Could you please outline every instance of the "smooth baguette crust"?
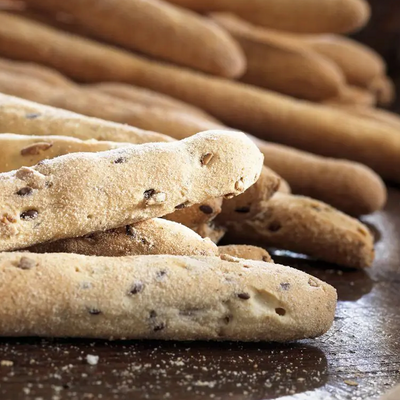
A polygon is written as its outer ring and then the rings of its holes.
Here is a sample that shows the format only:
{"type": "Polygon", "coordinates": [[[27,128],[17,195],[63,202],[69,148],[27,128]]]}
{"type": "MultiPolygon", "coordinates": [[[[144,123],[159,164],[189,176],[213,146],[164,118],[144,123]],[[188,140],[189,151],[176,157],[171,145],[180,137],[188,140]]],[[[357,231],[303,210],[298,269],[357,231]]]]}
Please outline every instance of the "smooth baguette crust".
{"type": "Polygon", "coordinates": [[[69,136],[84,140],[92,139],[101,140],[113,140],[117,142],[128,142],[134,144],[140,144],[152,142],[169,142],[173,140],[167,136],[161,134],[107,121],[100,119],[87,117],[82,115],[52,107],[47,106],[0,93],[0,133],[6,133],[10,132],[23,135],[33,135],[48,136],[56,134],[62,136],[69,136]]]}
{"type": "Polygon", "coordinates": [[[329,285],[304,273],[287,267],[255,261],[242,261],[228,262],[215,257],[142,256],[130,257],[91,257],[69,254],[2,253],[0,257],[0,296],[3,300],[0,306],[0,336],[80,337],[114,339],[213,340],[268,341],[286,341],[318,336],[326,332],[332,324],[336,305],[336,290],[329,285]]]}
{"type": "Polygon", "coordinates": [[[367,2],[363,0],[302,0],[301,8],[292,0],[176,0],[168,0],[169,2],[199,11],[225,11],[232,12],[258,25],[291,32],[306,33],[345,33],[359,29],[366,24],[370,16],[370,8],[367,2]]]}
{"type": "Polygon", "coordinates": [[[225,31],[208,19],[187,10],[156,0],[147,1],[137,0],[120,0],[116,2],[112,0],[70,0],[66,2],[60,2],[56,0],[26,0],[27,4],[41,9],[59,12],[65,12],[73,16],[76,22],[83,27],[94,36],[129,49],[153,56],[157,58],[217,75],[233,78],[241,75],[245,68],[245,58],[234,40],[225,31]]]}
{"type": "Polygon", "coordinates": [[[224,246],[218,246],[219,252],[222,258],[229,256],[246,260],[250,260],[261,261],[270,263],[274,262],[271,257],[269,253],[264,249],[260,247],[248,245],[226,245],[224,246]]]}
{"type": "Polygon", "coordinates": [[[225,223],[228,230],[228,238],[253,240],[265,246],[294,251],[329,262],[352,268],[365,268],[372,265],[374,258],[374,247],[373,238],[367,227],[358,221],[336,210],[321,202],[305,197],[277,193],[265,205],[264,210],[251,220],[239,223],[231,222],[225,223]]]}
{"type": "Polygon", "coordinates": [[[44,161],[33,167],[23,167],[18,170],[0,174],[0,250],[7,250],[26,247],[43,242],[85,235],[89,233],[115,228],[172,213],[175,209],[200,203],[209,198],[240,194],[257,180],[262,169],[263,157],[256,146],[241,132],[210,131],[201,133],[180,142],[166,143],[155,143],[129,147],[98,153],[75,153],[44,161]]]}
{"type": "Polygon", "coordinates": [[[29,251],[35,253],[71,253],[92,256],[116,257],[136,255],[156,255],[161,254],[191,256],[217,256],[219,253],[218,249],[211,240],[202,238],[190,229],[180,224],[168,221],[163,219],[155,218],[131,225],[104,232],[95,232],[84,237],[67,239],[60,240],[55,242],[43,243],[27,249],[29,251]]]}

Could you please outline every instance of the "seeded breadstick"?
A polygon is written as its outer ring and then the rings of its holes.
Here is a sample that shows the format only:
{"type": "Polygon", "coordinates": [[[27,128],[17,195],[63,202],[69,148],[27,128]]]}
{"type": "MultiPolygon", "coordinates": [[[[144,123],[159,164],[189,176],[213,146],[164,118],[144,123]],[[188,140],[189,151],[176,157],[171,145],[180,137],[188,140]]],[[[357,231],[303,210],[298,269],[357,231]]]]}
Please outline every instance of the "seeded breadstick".
{"type": "Polygon", "coordinates": [[[100,117],[114,122],[123,123],[143,129],[160,132],[181,139],[202,131],[221,128],[222,124],[215,124],[200,117],[175,110],[166,111],[165,108],[144,106],[115,98],[88,88],[69,87],[69,88],[52,87],[34,78],[27,76],[19,76],[13,73],[0,71],[0,92],[16,96],[51,106],[68,110],[92,117],[100,117]]]}
{"type": "Polygon", "coordinates": [[[205,12],[212,11],[228,11],[236,14],[258,25],[274,28],[276,29],[302,33],[321,33],[328,32],[343,33],[356,30],[365,25],[369,18],[370,14],[370,9],[367,2],[363,0],[302,0],[300,7],[296,0],[177,0],[168,0],[169,2],[189,8],[193,10],[205,12]]]}
{"type": "Polygon", "coordinates": [[[264,166],[262,172],[258,181],[242,194],[231,199],[225,199],[223,203],[222,212],[217,217],[217,223],[222,225],[226,221],[242,221],[251,218],[256,215],[264,208],[263,203],[271,198],[278,190],[280,182],[280,178],[270,169],[264,166]]]}
{"type": "Polygon", "coordinates": [[[118,124],[95,118],[92,118],[55,108],[42,105],[0,93],[0,132],[5,133],[12,132],[24,135],[36,135],[45,136],[57,134],[58,135],[75,137],[84,140],[92,139],[103,140],[108,140],[112,139],[118,142],[128,142],[134,144],[139,144],[151,142],[168,142],[173,140],[169,137],[155,132],[147,131],[124,125],[118,124]]]}
{"type": "Polygon", "coordinates": [[[269,201],[264,204],[264,210],[250,220],[238,222],[224,223],[228,229],[228,240],[253,240],[266,246],[298,252],[329,262],[352,268],[363,268],[371,266],[374,259],[373,237],[367,228],[360,222],[340,212],[321,202],[305,197],[277,193],[269,201]]]}
{"type": "Polygon", "coordinates": [[[169,110],[174,110],[196,115],[216,123],[219,122],[202,110],[186,103],[154,91],[127,84],[115,82],[101,82],[103,83],[93,84],[88,87],[117,98],[131,102],[141,104],[147,106],[154,106],[163,108],[169,110]]]}
{"type": "Polygon", "coordinates": [[[247,71],[241,79],[244,82],[300,98],[317,101],[337,96],[341,88],[345,83],[345,77],[340,69],[328,59],[300,43],[281,41],[279,35],[268,34],[268,30],[256,27],[239,19],[233,15],[221,13],[214,13],[213,17],[215,21],[232,34],[242,47],[247,58],[247,71]],[[256,29],[261,30],[259,34],[256,29]]]}
{"type": "Polygon", "coordinates": [[[141,222],[134,225],[130,225],[104,232],[97,232],[78,238],[65,239],[53,242],[43,243],[27,249],[35,253],[71,253],[87,255],[115,257],[133,255],[152,255],[161,254],[195,256],[210,256],[219,254],[218,248],[208,239],[203,239],[189,228],[179,224],[161,219],[156,218],[141,222]]]}
{"type": "Polygon", "coordinates": [[[239,195],[258,179],[262,167],[263,157],[257,148],[244,134],[236,132],[212,131],[199,134],[180,142],[152,144],[128,147],[99,153],[75,153],[44,161],[33,167],[23,167],[16,171],[0,174],[0,251],[26,247],[43,242],[66,238],[83,236],[89,233],[106,230],[168,214],[178,209],[200,203],[210,198],[239,195]]]}
{"type": "Polygon", "coordinates": [[[29,76],[35,78],[44,82],[45,83],[59,87],[70,87],[74,85],[74,83],[54,69],[50,68],[34,63],[29,63],[21,62],[10,60],[4,58],[0,58],[0,71],[7,71],[18,75],[25,76],[29,76]]]}
{"type": "Polygon", "coordinates": [[[215,224],[213,220],[211,222],[200,225],[192,229],[203,238],[208,238],[217,245],[223,237],[224,237],[226,233],[226,229],[223,227],[215,224]]]}
{"type": "MultiPolygon", "coordinates": [[[[59,136],[33,136],[10,134],[0,134],[0,147],[2,150],[2,158],[0,161],[0,172],[6,172],[17,169],[23,166],[32,166],[45,159],[49,159],[70,153],[81,152],[97,152],[110,150],[118,148],[130,146],[128,143],[121,143],[91,140],[83,141],[75,138],[59,136]]],[[[175,211],[171,214],[165,216],[165,218],[182,224],[190,228],[194,228],[201,224],[206,223],[214,219],[221,211],[222,199],[210,199],[203,203],[175,211]]]]}
{"type": "Polygon", "coordinates": [[[373,93],[365,89],[359,87],[353,86],[346,86],[340,89],[340,93],[336,96],[329,99],[325,99],[322,103],[326,105],[350,105],[369,106],[371,107],[376,105],[376,98],[373,93]]]}
{"type": "Polygon", "coordinates": [[[337,298],[336,291],[333,287],[303,272],[284,266],[256,261],[244,260],[224,261],[217,257],[151,256],[107,257],[95,257],[71,254],[1,253],[0,258],[0,295],[2,302],[0,309],[0,336],[78,337],[83,338],[118,339],[207,340],[264,341],[281,342],[316,337],[326,332],[333,323],[337,298]]]}
{"type": "Polygon", "coordinates": [[[182,65],[220,76],[233,77],[241,76],[245,68],[245,59],[238,46],[226,32],[207,19],[201,16],[158,0],[120,0],[116,2],[112,0],[69,0],[63,3],[56,0],[26,0],[26,4],[46,10],[68,13],[74,17],[75,21],[94,36],[120,46],[182,65]]]}
{"type": "Polygon", "coordinates": [[[269,253],[264,249],[259,247],[246,245],[227,245],[225,246],[219,246],[218,248],[222,258],[227,258],[226,255],[237,258],[268,262],[269,263],[274,263],[269,253]]]}
{"type": "Polygon", "coordinates": [[[366,164],[388,180],[400,182],[400,134],[393,128],[357,118],[323,105],[301,102],[285,96],[230,81],[207,76],[180,68],[161,64],[144,59],[114,48],[58,31],[24,19],[0,13],[0,53],[16,58],[40,62],[57,68],[66,74],[82,81],[110,80],[128,82],[173,96],[203,109],[230,126],[255,134],[264,139],[275,141],[326,156],[351,159],[366,164]],[[49,49],[45,54],[42,50],[43,46],[49,49]]]}

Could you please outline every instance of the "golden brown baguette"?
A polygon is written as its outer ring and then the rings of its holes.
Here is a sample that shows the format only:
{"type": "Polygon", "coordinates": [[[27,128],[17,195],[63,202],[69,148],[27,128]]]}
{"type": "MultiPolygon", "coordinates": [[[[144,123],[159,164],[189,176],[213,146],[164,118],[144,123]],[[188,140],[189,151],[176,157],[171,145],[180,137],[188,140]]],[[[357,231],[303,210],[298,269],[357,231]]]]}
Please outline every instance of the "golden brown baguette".
{"type": "Polygon", "coordinates": [[[268,201],[264,203],[264,210],[251,219],[239,222],[233,221],[223,223],[228,228],[227,239],[233,241],[247,241],[252,240],[265,246],[288,250],[308,255],[321,260],[353,268],[365,268],[371,266],[374,259],[374,249],[373,238],[367,227],[358,221],[336,210],[321,202],[304,197],[278,193],[268,201]]]}
{"type": "Polygon", "coordinates": [[[158,0],[70,0],[61,2],[57,0],[25,0],[27,5],[55,12],[62,12],[72,15],[77,23],[82,26],[94,36],[120,46],[175,63],[217,75],[229,77],[236,77],[241,75],[245,68],[245,59],[239,47],[226,32],[207,19],[194,13],[158,0]]]}
{"type": "Polygon", "coordinates": [[[184,0],[168,0],[169,2],[202,12],[217,11],[226,11],[234,13],[258,25],[269,27],[281,30],[303,33],[319,33],[330,32],[343,33],[353,31],[360,28],[365,25],[369,18],[370,14],[370,9],[367,2],[363,0],[302,0],[301,5],[294,0],[184,0]]]}

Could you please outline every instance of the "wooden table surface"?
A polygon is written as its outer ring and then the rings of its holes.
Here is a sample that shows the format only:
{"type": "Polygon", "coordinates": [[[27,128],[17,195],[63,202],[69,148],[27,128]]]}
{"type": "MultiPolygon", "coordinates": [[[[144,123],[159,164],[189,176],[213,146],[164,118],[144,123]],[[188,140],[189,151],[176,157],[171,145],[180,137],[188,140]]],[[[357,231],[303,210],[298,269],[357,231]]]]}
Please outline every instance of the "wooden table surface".
{"type": "Polygon", "coordinates": [[[288,254],[275,256],[275,261],[298,267],[327,281],[338,289],[339,301],[335,321],[331,330],[321,338],[284,345],[261,343],[254,344],[198,342],[190,343],[144,341],[118,342],[72,340],[0,339],[0,400],[37,399],[162,399],[195,400],[212,399],[255,400],[280,398],[285,399],[375,399],[400,381],[400,189],[392,188],[386,210],[364,219],[377,236],[377,257],[374,267],[368,271],[343,270],[302,258],[289,258],[288,254]],[[99,356],[98,364],[93,366],[87,364],[87,355],[99,356]]]}

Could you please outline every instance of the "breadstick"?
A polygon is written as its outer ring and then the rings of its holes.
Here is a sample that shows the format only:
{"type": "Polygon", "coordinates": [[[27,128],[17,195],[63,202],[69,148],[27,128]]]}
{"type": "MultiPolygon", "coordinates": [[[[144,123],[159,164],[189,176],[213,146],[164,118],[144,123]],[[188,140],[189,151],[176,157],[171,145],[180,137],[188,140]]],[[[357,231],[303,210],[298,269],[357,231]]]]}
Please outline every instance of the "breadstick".
{"type": "Polygon", "coordinates": [[[365,89],[359,87],[353,86],[343,86],[337,96],[332,98],[323,100],[322,103],[326,105],[346,105],[363,106],[367,106],[372,107],[376,105],[376,98],[373,93],[365,89]]]}
{"type": "Polygon", "coordinates": [[[258,181],[242,194],[231,199],[225,199],[223,203],[222,212],[217,217],[217,223],[223,225],[225,221],[242,221],[251,218],[256,215],[264,208],[263,203],[271,198],[278,190],[280,183],[280,178],[270,169],[264,166],[258,181]]]}
{"type": "Polygon", "coordinates": [[[52,87],[34,78],[26,76],[20,76],[7,72],[0,72],[0,91],[6,94],[16,96],[51,106],[68,110],[92,117],[100,117],[114,122],[123,123],[143,129],[160,132],[181,139],[202,131],[222,128],[221,124],[215,124],[198,116],[172,110],[167,111],[163,108],[157,107],[149,107],[117,99],[92,89],[73,87],[68,88],[52,87]]]}
{"type": "Polygon", "coordinates": [[[300,5],[294,0],[177,0],[166,0],[172,3],[198,11],[206,12],[211,11],[228,11],[236,14],[247,20],[259,25],[281,30],[303,33],[322,33],[327,32],[344,33],[356,30],[364,26],[367,22],[370,16],[370,9],[367,2],[363,0],[332,0],[328,1],[314,0],[302,0],[300,5]]]}
{"type": "Polygon", "coordinates": [[[73,82],[55,70],[38,64],[21,62],[0,58],[0,71],[7,71],[14,74],[25,76],[29,76],[37,79],[45,83],[59,87],[69,87],[74,86],[74,82],[73,82]]]}
{"type": "Polygon", "coordinates": [[[95,256],[103,256],[116,257],[134,255],[154,255],[161,254],[195,256],[215,256],[219,254],[218,248],[208,239],[203,239],[190,229],[182,225],[162,219],[155,218],[132,225],[128,225],[124,227],[104,232],[96,232],[83,237],[59,240],[59,241],[44,243],[26,249],[34,253],[71,253],[95,256]]]}
{"type": "Polygon", "coordinates": [[[0,133],[14,132],[23,135],[36,135],[45,136],[57,134],[58,135],[74,137],[83,140],[95,139],[100,140],[114,140],[117,142],[128,142],[134,144],[139,144],[151,142],[168,142],[173,140],[169,137],[161,134],[107,121],[95,118],[92,118],[55,108],[42,105],[0,93],[0,133]]]}
{"type": "Polygon", "coordinates": [[[112,0],[69,0],[63,3],[56,0],[26,0],[26,4],[45,10],[68,13],[74,17],[75,21],[94,36],[127,48],[165,60],[213,74],[233,78],[241,75],[245,68],[245,59],[240,49],[227,33],[204,17],[158,0],[120,0],[116,2],[112,0]]]}
{"type": "Polygon", "coordinates": [[[236,132],[212,131],[199,134],[179,142],[152,144],[128,147],[99,153],[75,153],[44,161],[33,167],[26,167],[0,175],[0,251],[26,247],[43,242],[66,238],[83,236],[89,233],[115,228],[168,214],[175,210],[200,203],[210,198],[239,195],[257,180],[261,172],[263,157],[255,145],[244,134],[236,132]]]}
{"type": "Polygon", "coordinates": [[[369,90],[374,94],[377,99],[378,105],[387,106],[391,105],[394,101],[396,97],[396,88],[394,83],[389,77],[382,75],[383,76],[378,76],[372,81],[370,87],[369,85],[369,90]]]}
{"type": "Polygon", "coordinates": [[[218,248],[222,258],[227,258],[226,255],[237,258],[268,262],[269,263],[274,263],[269,253],[264,249],[259,247],[246,245],[227,245],[225,246],[219,246],[218,248]]]}
{"type": "Polygon", "coordinates": [[[94,84],[87,86],[106,94],[123,100],[148,106],[154,106],[163,108],[169,110],[174,110],[196,115],[215,123],[218,123],[218,121],[202,110],[186,103],[154,91],[127,84],[115,82],[101,82],[103,83],[94,84]]]}
{"type": "Polygon", "coordinates": [[[204,238],[209,238],[213,243],[218,244],[226,234],[226,230],[223,226],[216,225],[214,221],[211,221],[211,222],[204,224],[198,226],[194,228],[192,228],[197,234],[204,238]]]}
{"type": "Polygon", "coordinates": [[[345,85],[345,77],[340,69],[328,59],[309,49],[300,43],[281,41],[278,35],[268,34],[269,30],[262,30],[262,34],[258,34],[257,28],[230,15],[215,12],[213,19],[232,34],[242,47],[247,59],[247,70],[241,80],[246,83],[262,87],[299,98],[307,99],[313,101],[318,101],[338,95],[341,87],[345,85]]]}
{"type": "Polygon", "coordinates": [[[253,138],[254,141],[264,155],[264,163],[289,183],[293,193],[311,197],[327,203],[350,215],[357,216],[374,212],[383,208],[387,198],[387,191],[384,183],[374,172],[364,165],[344,160],[325,158],[278,144],[269,143],[253,138]]]}
{"type": "Polygon", "coordinates": [[[305,197],[277,193],[273,198],[264,204],[264,210],[250,220],[238,222],[230,222],[225,224],[228,229],[228,239],[253,240],[268,246],[302,253],[321,260],[353,268],[363,268],[371,266],[374,259],[374,252],[373,237],[367,228],[360,222],[336,210],[321,202],[305,197]]]}
{"type": "MultiPolygon", "coordinates": [[[[121,143],[91,140],[83,141],[74,138],[62,136],[31,136],[11,134],[0,134],[0,147],[2,150],[2,157],[0,161],[0,172],[6,172],[17,169],[23,166],[32,166],[45,159],[51,159],[63,155],[78,152],[97,152],[110,150],[131,145],[127,143],[121,143]]],[[[212,220],[221,212],[222,199],[209,199],[204,203],[175,211],[171,214],[165,216],[165,218],[184,225],[190,228],[194,228],[212,220]]]]}
{"type": "MultiPolygon", "coordinates": [[[[165,219],[184,225],[189,228],[194,229],[201,225],[206,224],[215,219],[216,216],[221,213],[222,207],[222,198],[217,198],[213,199],[210,199],[200,204],[194,205],[190,207],[179,210],[175,210],[174,213],[164,216],[165,219]]],[[[269,178],[273,179],[272,177],[269,178]]]]}
{"type": "Polygon", "coordinates": [[[346,158],[366,164],[388,180],[400,182],[400,136],[395,129],[358,118],[322,105],[297,101],[288,97],[242,84],[200,74],[180,68],[156,63],[98,43],[61,32],[21,18],[0,13],[0,53],[7,53],[10,57],[40,62],[57,68],[66,74],[82,81],[111,80],[131,83],[167,94],[201,108],[228,125],[255,134],[264,139],[275,141],[329,157],[346,158]],[[44,46],[50,50],[45,53],[41,50],[44,46]]]}
{"type": "Polygon", "coordinates": [[[0,309],[0,336],[76,337],[114,339],[213,340],[268,341],[286,341],[319,336],[327,331],[333,323],[337,296],[333,287],[301,271],[279,265],[247,260],[224,261],[216,257],[148,256],[114,257],[94,257],[70,254],[2,253],[0,257],[0,296],[3,300],[0,309]]]}

